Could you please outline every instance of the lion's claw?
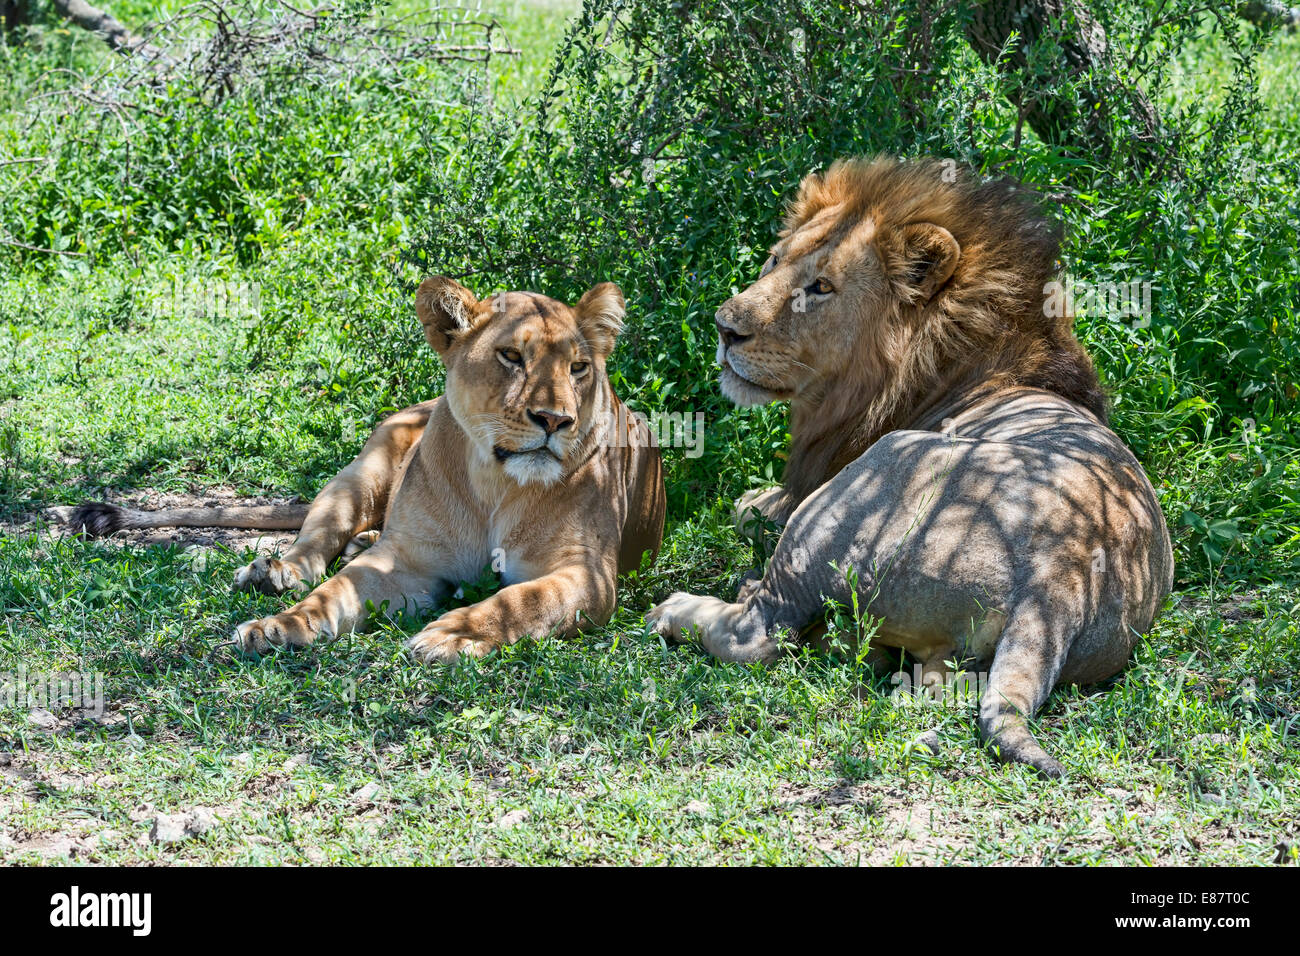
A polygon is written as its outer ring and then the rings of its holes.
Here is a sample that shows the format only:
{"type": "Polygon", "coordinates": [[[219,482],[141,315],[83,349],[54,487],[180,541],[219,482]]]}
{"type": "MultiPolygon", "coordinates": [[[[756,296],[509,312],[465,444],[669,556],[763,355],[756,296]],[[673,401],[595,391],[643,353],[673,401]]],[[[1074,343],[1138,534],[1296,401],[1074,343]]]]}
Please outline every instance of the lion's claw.
{"type": "Polygon", "coordinates": [[[262,556],[237,571],[234,580],[235,590],[248,591],[255,590],[266,594],[277,595],[293,590],[299,590],[305,587],[301,571],[294,564],[275,558],[262,556]]]}
{"type": "Polygon", "coordinates": [[[499,641],[484,637],[474,629],[465,608],[451,610],[428,625],[408,641],[407,646],[413,658],[420,663],[455,663],[463,656],[481,658],[499,647],[499,641]]]}
{"type": "Polygon", "coordinates": [[[246,621],[237,626],[232,636],[232,643],[239,649],[247,653],[266,654],[275,646],[309,646],[315,639],[318,630],[299,615],[281,614],[266,618],[246,621]]]}

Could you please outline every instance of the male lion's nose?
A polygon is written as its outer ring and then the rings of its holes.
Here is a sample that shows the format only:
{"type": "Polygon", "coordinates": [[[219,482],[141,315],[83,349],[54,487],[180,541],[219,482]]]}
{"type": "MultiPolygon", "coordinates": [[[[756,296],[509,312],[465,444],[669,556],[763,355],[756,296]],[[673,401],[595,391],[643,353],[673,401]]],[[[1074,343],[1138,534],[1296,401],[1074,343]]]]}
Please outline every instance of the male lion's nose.
{"type": "Polygon", "coordinates": [[[714,320],[724,347],[728,347],[748,340],[752,336],[739,333],[719,319],[714,320]]]}
{"type": "Polygon", "coordinates": [[[543,410],[529,410],[527,414],[530,420],[541,427],[549,435],[553,434],[572,424],[574,419],[570,416],[543,410]]]}

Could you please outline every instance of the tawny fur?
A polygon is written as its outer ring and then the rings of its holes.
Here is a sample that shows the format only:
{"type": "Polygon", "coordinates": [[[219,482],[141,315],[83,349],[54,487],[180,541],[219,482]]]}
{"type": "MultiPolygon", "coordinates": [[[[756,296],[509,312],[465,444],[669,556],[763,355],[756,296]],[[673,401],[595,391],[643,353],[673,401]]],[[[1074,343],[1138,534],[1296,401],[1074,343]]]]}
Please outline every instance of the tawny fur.
{"type": "Polygon", "coordinates": [[[802,499],[888,431],[905,426],[920,406],[964,381],[980,381],[990,389],[1020,385],[1050,390],[1088,409],[1104,423],[1107,403],[1090,359],[1074,337],[1071,316],[1049,317],[1043,308],[1045,285],[1060,276],[1060,227],[1040,214],[1035,193],[1008,178],[981,182],[936,159],[904,163],[881,160],[836,162],[825,175],[809,175],[788,207],[782,237],[791,237],[818,215],[830,211],[841,234],[866,221],[875,224],[873,250],[887,275],[880,302],[865,298],[862,332],[843,359],[847,376],[819,395],[805,395],[793,410],[795,442],[782,484],[802,499]],[[911,264],[902,231],[912,223],[931,223],[947,230],[961,249],[954,273],[924,309],[913,308],[917,293],[908,279],[911,264]]]}
{"type": "Polygon", "coordinates": [[[367,625],[371,610],[422,613],[491,566],[505,585],[487,600],[442,614],[410,640],[411,653],[420,661],[453,661],[466,654],[478,656],[527,636],[566,635],[607,621],[616,606],[616,575],[640,568],[647,552],[652,563],[661,543],[666,503],[660,455],[646,426],[619,401],[608,381],[605,362],[621,329],[624,307],[621,291],[610,282],[595,286],[574,307],[534,293],[504,293],[482,302],[454,280],[438,277],[421,284],[415,306],[428,340],[448,366],[445,395],[395,413],[377,426],[356,459],[327,484],[311,505],[256,506],[140,511],[94,502],[58,514],[76,531],[99,536],[132,527],[199,526],[302,529],[283,557],[261,557],[236,573],[235,587],[275,593],[307,590],[341,554],[347,565],[280,614],[239,624],[233,639],[240,648],[261,653],[277,645],[310,645],[319,634],[336,635],[367,625]]]}
{"type": "Polygon", "coordinates": [[[1031,734],[1027,722],[1058,683],[1101,681],[1122,669],[1138,636],[1149,628],[1172,585],[1172,552],[1160,505],[1139,463],[1107,427],[1105,399],[1091,362],[1073,334],[1070,316],[1050,317],[1044,297],[1058,272],[1059,229],[1040,213],[1032,193],[1009,180],[985,182],[937,161],[903,162],[884,158],[838,162],[825,174],[808,176],[787,211],[785,229],[759,279],[717,311],[722,392],[739,404],[791,401],[791,449],[781,488],[750,492],[737,503],[738,522],[752,511],[785,530],[761,581],[747,583],[733,603],[678,592],[650,613],[658,632],[678,640],[695,633],[711,652],[727,660],[771,659],[782,635],[805,632],[819,621],[828,598],[884,619],[872,643],[905,650],[922,663],[926,682],[943,681],[951,659],[989,675],[980,708],[979,727],[1000,755],[1056,777],[1064,771],[1031,734]]]}
{"type": "Polygon", "coordinates": [[[665,505],[660,456],[644,423],[629,414],[610,388],[604,365],[622,325],[623,294],[609,282],[594,287],[574,307],[534,293],[505,293],[481,302],[458,282],[440,277],[422,283],[415,306],[429,342],[448,367],[445,395],[392,416],[375,431],[357,459],[323,489],[313,505],[297,541],[282,559],[260,559],[238,573],[236,585],[283,592],[315,579],[352,538],[383,523],[379,540],[287,611],[237,627],[235,642],[258,653],[276,645],[310,645],[319,634],[336,635],[365,626],[373,609],[422,613],[491,565],[505,586],[479,603],[445,612],[408,643],[417,660],[450,662],[462,655],[480,656],[526,636],[566,635],[607,621],[615,608],[617,573],[640,568],[647,551],[652,562],[661,542],[665,505]]]}

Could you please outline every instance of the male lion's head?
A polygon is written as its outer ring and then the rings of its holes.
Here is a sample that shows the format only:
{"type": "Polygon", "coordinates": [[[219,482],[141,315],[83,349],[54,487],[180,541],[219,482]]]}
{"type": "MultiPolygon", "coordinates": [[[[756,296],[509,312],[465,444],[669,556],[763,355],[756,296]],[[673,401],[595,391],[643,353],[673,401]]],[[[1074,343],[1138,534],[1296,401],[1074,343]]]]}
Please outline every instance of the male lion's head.
{"type": "Polygon", "coordinates": [[[622,292],[612,283],[598,284],[572,306],[533,292],[505,292],[479,301],[470,290],[448,277],[427,278],[417,291],[416,308],[428,342],[440,353],[447,369],[445,394],[450,410],[475,447],[518,483],[551,483],[564,477],[603,434],[612,401],[604,364],[619,334],[625,310],[622,292]]]}
{"type": "Polygon", "coordinates": [[[787,209],[784,228],[756,282],[724,303],[716,314],[721,389],[737,405],[792,400],[794,441],[785,483],[804,495],[889,429],[908,426],[918,408],[947,391],[986,383],[1030,385],[1059,392],[1105,417],[1104,399],[1090,362],[1073,336],[1071,317],[1046,314],[1043,289],[1057,274],[1060,228],[1039,212],[1034,194],[1011,180],[982,181],[947,162],[882,159],[837,161],[826,173],[807,176],[787,209]]]}

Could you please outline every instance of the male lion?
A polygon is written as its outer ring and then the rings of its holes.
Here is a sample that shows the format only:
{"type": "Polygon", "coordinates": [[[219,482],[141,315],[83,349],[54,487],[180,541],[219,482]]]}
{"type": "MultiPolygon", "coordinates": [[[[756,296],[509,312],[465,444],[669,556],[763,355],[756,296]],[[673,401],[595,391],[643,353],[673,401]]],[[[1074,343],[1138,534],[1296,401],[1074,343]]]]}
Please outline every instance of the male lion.
{"type": "Polygon", "coordinates": [[[269,515],[262,509],[223,508],[191,513],[137,513],[91,505],[71,517],[70,524],[101,533],[121,527],[208,523],[228,526],[301,527],[301,534],[282,559],[259,558],[236,573],[235,587],[279,593],[320,577],[353,538],[383,525],[375,544],[282,614],[239,624],[233,639],[242,649],[264,652],[272,645],[309,645],[319,634],[336,635],[364,625],[370,606],[423,611],[491,563],[507,585],[478,604],[445,612],[408,643],[417,660],[452,662],[462,654],[480,656],[527,635],[571,634],[583,626],[605,624],[616,606],[616,574],[639,568],[645,551],[657,557],[666,509],[661,460],[644,422],[629,413],[610,388],[605,365],[625,316],[622,293],[612,282],[595,286],[572,307],[541,295],[511,291],[481,301],[456,281],[441,276],[423,281],[415,305],[429,343],[441,354],[447,370],[445,395],[394,414],[377,427],[356,459],[325,486],[304,515],[269,515]]]}
{"type": "Polygon", "coordinates": [[[852,567],[860,601],[884,621],[874,643],[905,650],[921,661],[927,683],[944,679],[950,659],[990,672],[979,712],[979,728],[1003,759],[1024,762],[1053,777],[1063,768],[1040,747],[1026,723],[1057,684],[1097,682],[1122,670],[1139,635],[1148,630],[1172,585],[1172,549],[1157,498],[1137,460],[1106,425],[1105,399],[1091,362],[1073,335],[1070,315],[1051,315],[1043,301],[1058,268],[1059,231],[1042,216],[1028,191],[1009,181],[980,182],[937,161],[845,160],[803,181],[770,258],[755,283],[717,311],[722,392],[740,406],[790,400],[792,445],[782,487],[742,497],[737,513],[755,510],[785,530],[761,580],[743,587],[735,603],[677,592],[648,615],[659,632],[678,640],[693,630],[711,653],[726,660],[765,660],[777,654],[779,632],[798,632],[819,620],[827,598],[848,604],[852,567]]]}

